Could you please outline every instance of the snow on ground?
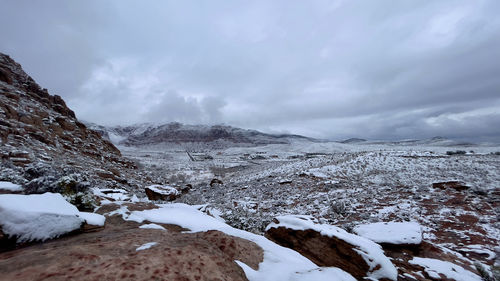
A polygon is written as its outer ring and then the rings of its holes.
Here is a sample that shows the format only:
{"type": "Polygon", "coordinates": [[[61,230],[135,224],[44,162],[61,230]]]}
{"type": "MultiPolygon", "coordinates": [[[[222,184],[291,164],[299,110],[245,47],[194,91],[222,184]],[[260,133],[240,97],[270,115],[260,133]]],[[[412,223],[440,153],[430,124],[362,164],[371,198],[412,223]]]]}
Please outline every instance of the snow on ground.
{"type": "Polygon", "coordinates": [[[130,197],[125,194],[117,192],[118,193],[108,193],[103,197],[108,198],[117,201],[124,201],[130,199],[128,198],[130,197]]]}
{"type": "Polygon", "coordinates": [[[378,222],[376,223],[367,224],[356,226],[353,230],[354,233],[378,243],[399,244],[420,244],[422,240],[422,228],[417,222],[378,222]]]}
{"type": "Polygon", "coordinates": [[[83,222],[94,225],[104,225],[105,219],[102,215],[91,213],[81,212],[73,205],[67,202],[61,194],[55,193],[43,193],[45,194],[22,195],[12,194],[0,195],[0,223],[3,232],[9,236],[16,236],[19,242],[26,242],[36,240],[44,240],[54,238],[80,228],[83,222]]]}
{"type": "Polygon", "coordinates": [[[52,193],[46,193],[38,195],[18,195],[12,194],[4,195],[0,195],[0,223],[2,227],[2,231],[9,236],[18,236],[18,242],[24,242],[38,240],[44,240],[54,238],[77,229],[80,227],[84,219],[78,216],[79,212],[77,208],[66,201],[60,194],[52,193]]]}
{"type": "Polygon", "coordinates": [[[459,247],[458,251],[463,252],[471,252],[479,254],[483,254],[489,256],[485,259],[492,260],[496,257],[496,253],[495,252],[485,248],[483,245],[467,245],[466,247],[460,248],[459,247]]]}
{"type": "Polygon", "coordinates": [[[457,281],[478,281],[482,280],[481,277],[455,264],[448,262],[435,259],[427,258],[414,257],[409,263],[422,266],[425,268],[425,272],[431,277],[434,278],[441,279],[440,274],[441,274],[448,278],[453,279],[457,281]]]}
{"type": "Polygon", "coordinates": [[[140,226],[139,227],[139,228],[144,229],[155,229],[166,230],[163,226],[156,224],[153,223],[149,224],[144,224],[140,226]]]}
{"type": "Polygon", "coordinates": [[[21,186],[10,182],[4,181],[0,181],[0,190],[17,191],[21,191],[24,189],[21,186]]]}
{"type": "Polygon", "coordinates": [[[136,251],[139,251],[148,249],[158,244],[157,242],[148,242],[150,243],[146,243],[137,248],[136,247],[136,251]]]}
{"type": "Polygon", "coordinates": [[[323,279],[326,275],[333,279],[329,280],[346,281],[355,281],[356,279],[349,274],[337,268],[321,268],[303,272],[298,272],[292,275],[291,281],[312,281],[325,280],[323,279]]]}
{"type": "MultiPolygon", "coordinates": [[[[236,147],[215,150],[203,149],[196,152],[213,156],[213,160],[191,161],[182,146],[170,148],[130,148],[122,153],[144,165],[143,174],[156,182],[178,187],[190,184],[194,187],[175,201],[192,205],[207,204],[206,212],[219,217],[234,227],[261,234],[273,217],[288,214],[301,214],[310,215],[322,222],[338,226],[349,231],[356,225],[392,221],[414,221],[423,226],[425,239],[432,243],[457,251],[471,244],[483,244],[483,249],[491,252],[500,240],[500,232],[496,212],[498,188],[500,181],[500,157],[494,154],[500,151],[500,146],[456,146],[377,144],[305,143],[285,145],[271,145],[255,147],[236,147]],[[433,189],[432,183],[452,180],[463,181],[470,189],[463,191],[433,189]],[[208,186],[213,177],[223,180],[224,184],[213,187],[208,186]],[[447,155],[446,151],[466,150],[466,155],[447,155]],[[210,208],[220,210],[218,214],[211,213],[210,208]],[[261,155],[263,159],[251,159],[261,155]]],[[[492,260],[484,253],[462,250],[485,262],[492,260]]]]}
{"type": "Polygon", "coordinates": [[[79,217],[85,220],[86,223],[90,225],[103,226],[104,226],[105,222],[105,217],[102,215],[94,213],[84,212],[80,212],[76,215],[79,217]]]}
{"type": "Polygon", "coordinates": [[[290,215],[286,216],[281,216],[277,217],[278,223],[271,223],[266,229],[282,227],[297,230],[304,230],[311,229],[329,237],[335,237],[357,247],[357,251],[363,258],[370,267],[370,271],[367,276],[375,279],[386,278],[393,280],[397,280],[397,270],[388,258],[385,256],[381,246],[368,239],[349,233],[342,229],[331,225],[314,223],[310,217],[306,216],[296,216],[290,215]],[[380,265],[380,269],[374,270],[377,265],[380,265]]]}
{"type": "Polygon", "coordinates": [[[152,222],[178,225],[184,228],[190,229],[191,232],[196,232],[212,230],[217,230],[233,236],[239,237],[253,242],[260,246],[264,251],[264,260],[259,265],[259,269],[255,270],[238,261],[238,263],[244,270],[249,280],[254,281],[300,280],[354,280],[350,275],[339,269],[321,269],[309,260],[293,250],[279,246],[262,236],[234,228],[214,218],[203,213],[192,206],[178,203],[161,204],[159,209],[153,209],[149,210],[128,212],[127,208],[123,206],[112,214],[121,214],[124,219],[134,221],[141,223],[146,220],[152,222]]]}

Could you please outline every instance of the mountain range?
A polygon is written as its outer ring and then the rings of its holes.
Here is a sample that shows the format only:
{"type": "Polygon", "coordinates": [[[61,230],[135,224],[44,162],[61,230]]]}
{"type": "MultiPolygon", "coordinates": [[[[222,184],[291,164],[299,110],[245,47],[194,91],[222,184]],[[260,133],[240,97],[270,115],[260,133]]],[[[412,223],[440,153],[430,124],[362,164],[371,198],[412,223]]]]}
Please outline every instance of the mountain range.
{"type": "Polygon", "coordinates": [[[299,141],[319,142],[320,140],[299,135],[289,134],[269,134],[254,130],[245,129],[224,125],[189,125],[176,122],[161,124],[146,123],[126,126],[103,126],[87,122],[86,124],[89,128],[98,132],[106,139],[117,145],[130,146],[140,146],[164,144],[196,144],[214,147],[251,146],[274,144],[288,144],[299,141]]]}

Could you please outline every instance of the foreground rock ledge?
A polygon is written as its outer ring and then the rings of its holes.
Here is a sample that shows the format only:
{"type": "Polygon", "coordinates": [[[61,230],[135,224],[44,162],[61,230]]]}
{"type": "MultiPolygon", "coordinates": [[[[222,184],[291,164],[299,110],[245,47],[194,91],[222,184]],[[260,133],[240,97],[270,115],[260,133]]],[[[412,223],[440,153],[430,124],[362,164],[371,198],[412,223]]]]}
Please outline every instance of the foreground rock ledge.
{"type": "Polygon", "coordinates": [[[163,225],[168,230],[146,229],[138,228],[139,224],[123,220],[118,216],[108,217],[106,228],[101,231],[66,237],[0,254],[0,280],[7,280],[229,280],[248,280],[241,267],[234,261],[238,259],[256,270],[263,259],[263,250],[252,242],[216,231],[193,233],[181,233],[178,227],[163,225]],[[153,247],[140,251],[135,249],[149,242],[157,242],[153,247]]]}

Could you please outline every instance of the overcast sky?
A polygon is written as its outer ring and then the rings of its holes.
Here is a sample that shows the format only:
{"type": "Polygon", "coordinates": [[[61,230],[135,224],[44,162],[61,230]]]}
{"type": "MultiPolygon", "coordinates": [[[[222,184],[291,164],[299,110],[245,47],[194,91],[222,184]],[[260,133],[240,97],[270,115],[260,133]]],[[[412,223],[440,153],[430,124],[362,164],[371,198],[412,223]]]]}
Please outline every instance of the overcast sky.
{"type": "Polygon", "coordinates": [[[0,0],[0,50],[17,60],[34,79],[53,94],[61,95],[80,119],[108,125],[148,122],[220,123],[272,132],[288,132],[323,138],[341,139],[348,137],[379,139],[423,138],[441,135],[446,137],[500,141],[500,0],[436,1],[288,1],[123,1],[42,1],[0,0]]]}

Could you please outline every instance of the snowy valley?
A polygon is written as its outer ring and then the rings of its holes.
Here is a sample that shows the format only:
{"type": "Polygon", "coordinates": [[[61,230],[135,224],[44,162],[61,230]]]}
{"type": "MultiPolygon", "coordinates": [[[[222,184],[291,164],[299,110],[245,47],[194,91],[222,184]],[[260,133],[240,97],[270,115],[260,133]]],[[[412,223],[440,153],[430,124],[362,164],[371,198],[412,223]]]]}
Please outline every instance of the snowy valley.
{"type": "Polygon", "coordinates": [[[184,125],[179,123],[155,124],[120,127],[106,127],[78,121],[60,97],[50,95],[21,70],[21,66],[2,53],[0,63],[1,119],[0,216],[0,280],[371,280],[498,280],[500,272],[500,145],[461,143],[443,138],[394,142],[351,140],[339,142],[320,140],[294,135],[274,135],[227,126],[184,125]]]}

